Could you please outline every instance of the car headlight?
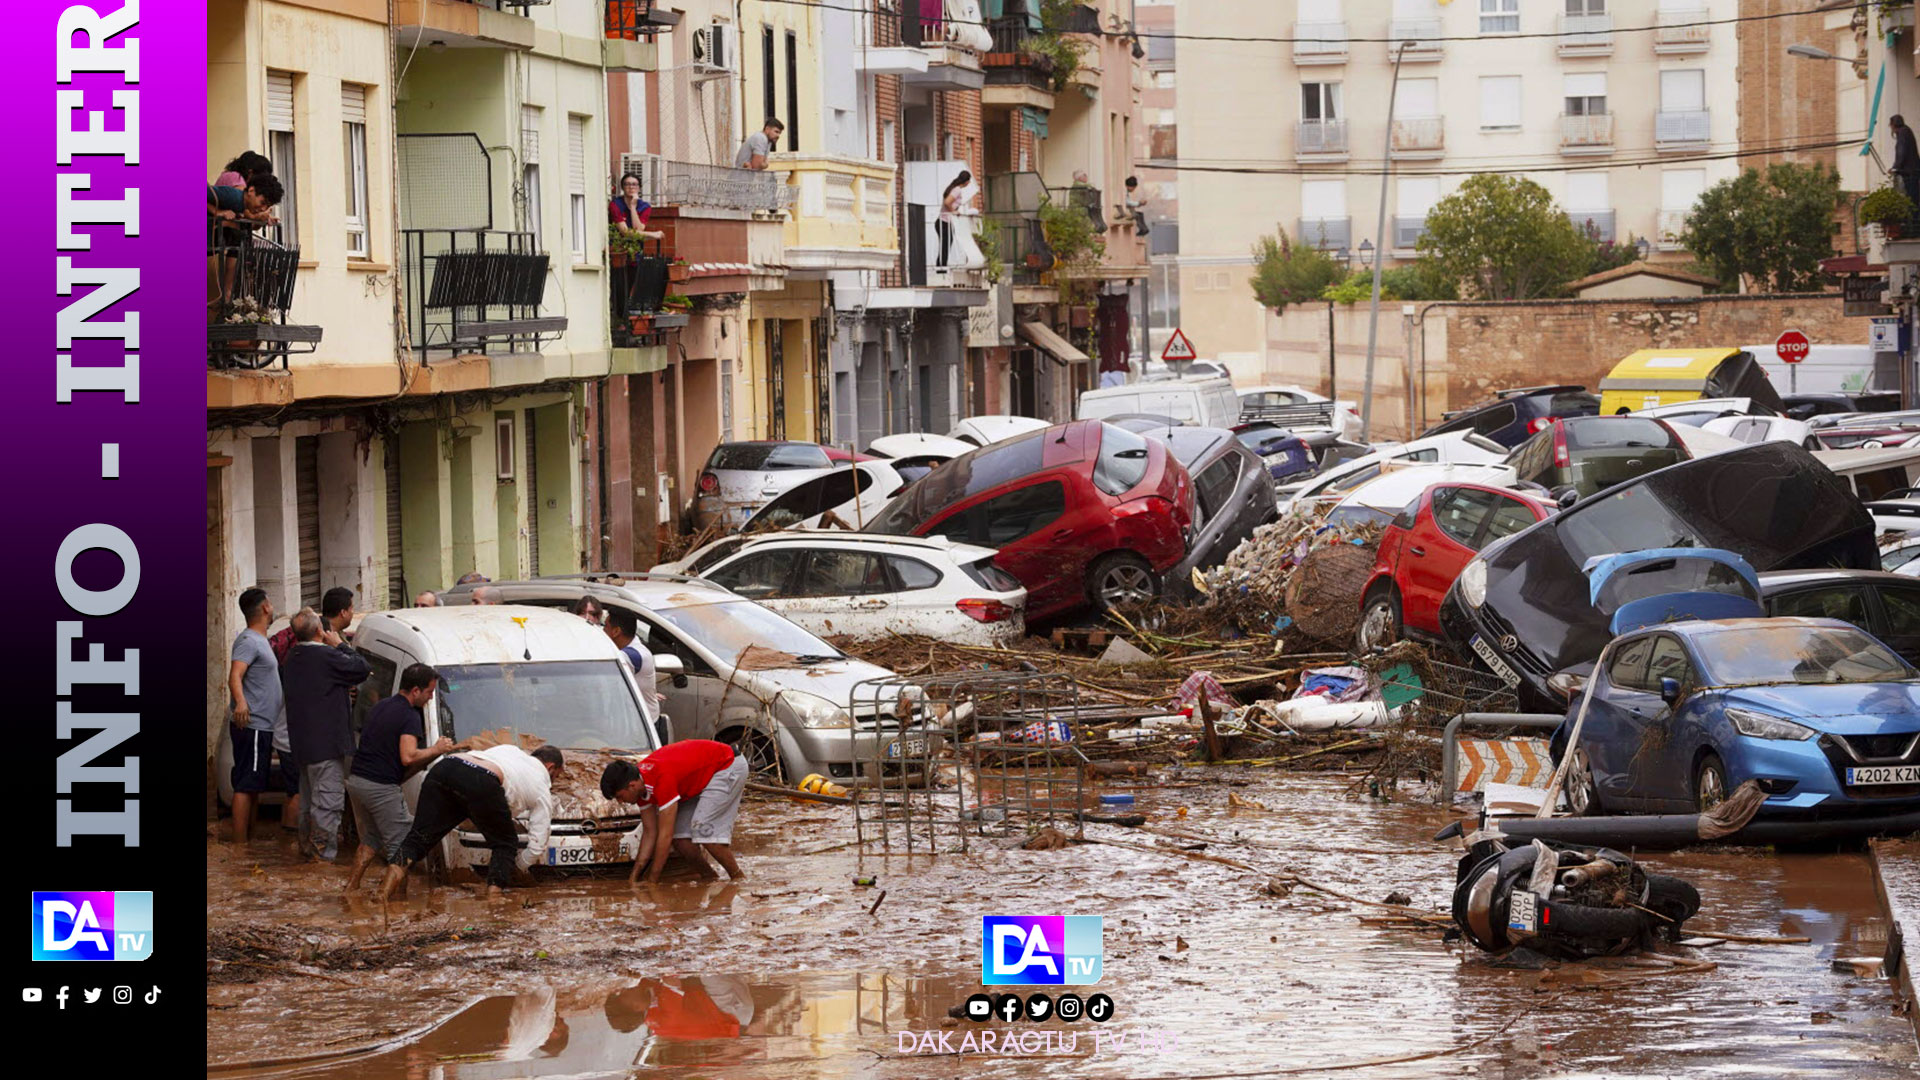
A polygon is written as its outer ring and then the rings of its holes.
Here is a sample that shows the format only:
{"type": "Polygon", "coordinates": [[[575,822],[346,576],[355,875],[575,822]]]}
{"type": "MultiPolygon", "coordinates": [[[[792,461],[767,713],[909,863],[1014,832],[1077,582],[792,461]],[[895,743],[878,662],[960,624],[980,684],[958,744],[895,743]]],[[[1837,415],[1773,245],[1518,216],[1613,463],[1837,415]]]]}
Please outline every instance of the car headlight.
{"type": "Polygon", "coordinates": [[[1812,738],[1817,734],[1815,730],[1794,722],[1765,713],[1739,708],[1730,707],[1725,712],[1736,731],[1743,735],[1770,740],[1804,741],[1812,738]]]}
{"type": "Polygon", "coordinates": [[[1476,557],[1468,563],[1462,571],[1458,579],[1458,586],[1462,599],[1475,608],[1482,607],[1486,598],[1487,574],[1485,560],[1476,557]]]}
{"type": "Polygon", "coordinates": [[[784,691],[779,696],[779,700],[784,706],[788,714],[802,727],[810,729],[843,729],[852,727],[852,720],[846,709],[821,696],[798,691],[784,691]]]}

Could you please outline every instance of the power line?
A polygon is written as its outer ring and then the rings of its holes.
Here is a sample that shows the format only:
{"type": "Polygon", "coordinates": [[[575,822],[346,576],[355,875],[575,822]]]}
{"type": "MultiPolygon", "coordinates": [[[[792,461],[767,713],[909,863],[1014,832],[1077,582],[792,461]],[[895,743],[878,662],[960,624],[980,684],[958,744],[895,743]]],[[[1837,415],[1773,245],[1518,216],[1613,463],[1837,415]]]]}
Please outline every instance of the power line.
{"type": "MultiPolygon", "coordinates": [[[[1755,156],[1834,149],[1859,145],[1862,139],[1854,137],[1814,142],[1765,146],[1736,150],[1690,154],[1670,153],[1642,159],[1615,160],[1604,163],[1470,168],[1394,168],[1394,177],[1421,176],[1496,175],[1529,173],[1589,172],[1612,168],[1629,168],[1738,159],[1755,156]]],[[[1258,175],[1285,175],[1337,177],[1352,176],[1378,177],[1380,172],[1376,161],[1371,168],[1332,169],[1309,165],[1195,165],[1157,159],[1134,162],[1134,168],[1182,172],[1258,175]]]]}

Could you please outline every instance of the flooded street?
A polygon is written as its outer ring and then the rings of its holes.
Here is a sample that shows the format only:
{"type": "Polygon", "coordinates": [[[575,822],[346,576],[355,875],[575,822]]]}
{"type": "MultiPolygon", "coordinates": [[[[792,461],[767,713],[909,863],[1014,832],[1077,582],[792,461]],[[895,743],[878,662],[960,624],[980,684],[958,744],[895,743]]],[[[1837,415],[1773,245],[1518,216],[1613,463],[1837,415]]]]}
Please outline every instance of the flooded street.
{"type": "Polygon", "coordinates": [[[459,887],[421,888],[385,917],[368,894],[342,896],[345,868],[296,864],[286,843],[259,841],[244,861],[210,840],[209,1074],[392,1077],[623,1076],[635,1073],[777,1077],[1165,1076],[1312,1075],[1366,1064],[1357,1074],[1384,1077],[1912,1076],[1914,1040],[1887,981],[1832,971],[1833,958],[1881,955],[1886,935],[1866,857],[1723,850],[1647,857],[1649,868],[1693,881],[1704,903],[1688,930],[1813,939],[1805,945],[1726,944],[1671,952],[1715,964],[1708,972],[1674,972],[1624,961],[1504,970],[1464,943],[1361,921],[1381,913],[1305,886],[1267,890],[1270,879],[1291,877],[1369,901],[1402,890],[1418,908],[1446,909],[1457,855],[1428,840],[1446,818],[1433,809],[1345,797],[1343,777],[1250,770],[1164,770],[1161,785],[1130,787],[1151,831],[1089,824],[1088,837],[1169,851],[1091,843],[1050,851],[1000,850],[993,836],[976,836],[967,855],[861,860],[847,810],[754,797],[743,806],[738,843],[747,883],[631,888],[621,876],[548,878],[492,904],[459,887]],[[988,914],[1104,915],[1104,975],[1097,987],[1059,988],[1111,995],[1116,1015],[1104,1023],[973,1023],[947,1014],[980,988],[980,916],[988,914]],[[312,953],[298,964],[250,964],[243,951],[212,947],[243,931],[273,934],[312,953]],[[1176,849],[1205,844],[1198,852],[1254,868],[1196,860],[1176,849]],[[1011,1053],[998,1044],[1010,1032],[1035,1033],[1011,1053]],[[1267,809],[1228,807],[1229,793],[1267,809]],[[382,946],[411,934],[419,948],[382,946]]]}

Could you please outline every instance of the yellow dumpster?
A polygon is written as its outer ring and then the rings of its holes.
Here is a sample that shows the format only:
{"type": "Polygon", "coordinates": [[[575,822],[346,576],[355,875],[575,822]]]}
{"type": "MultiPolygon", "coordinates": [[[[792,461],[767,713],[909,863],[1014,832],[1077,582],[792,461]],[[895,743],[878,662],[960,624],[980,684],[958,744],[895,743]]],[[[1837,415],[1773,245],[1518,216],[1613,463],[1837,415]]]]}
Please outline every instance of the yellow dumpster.
{"type": "Polygon", "coordinates": [[[1783,406],[1765,371],[1749,351],[1725,347],[1701,349],[1647,349],[1634,352],[1618,363],[1600,383],[1602,416],[1707,398],[1750,397],[1757,408],[1753,411],[1779,413],[1783,406]]]}

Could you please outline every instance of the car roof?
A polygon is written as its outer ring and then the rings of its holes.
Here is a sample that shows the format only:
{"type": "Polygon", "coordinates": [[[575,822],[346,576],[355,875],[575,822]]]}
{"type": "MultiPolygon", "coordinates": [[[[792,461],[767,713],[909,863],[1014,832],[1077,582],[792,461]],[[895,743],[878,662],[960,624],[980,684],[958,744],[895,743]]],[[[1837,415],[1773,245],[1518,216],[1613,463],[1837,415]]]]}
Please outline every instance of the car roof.
{"type": "Polygon", "coordinates": [[[1669,631],[1684,636],[1704,635],[1728,630],[1749,629],[1775,629],[1785,626],[1804,626],[1843,629],[1860,629],[1852,624],[1836,618],[1789,616],[1754,616],[1717,620],[1690,620],[1653,624],[1637,630],[1633,634],[1669,631]]]}
{"type": "Polygon", "coordinates": [[[1341,502],[1365,506],[1398,510],[1432,486],[1450,480],[1469,483],[1486,481],[1492,478],[1512,475],[1512,467],[1496,464],[1424,463],[1385,472],[1346,493],[1341,502]]]}
{"type": "MultiPolygon", "coordinates": [[[[674,574],[658,574],[645,571],[599,571],[590,573],[492,582],[487,584],[500,590],[509,603],[517,596],[567,598],[590,596],[598,598],[619,598],[645,607],[667,609],[675,607],[745,599],[719,585],[700,578],[674,574]]],[[[463,597],[479,586],[457,586],[441,594],[445,598],[463,597]]]]}
{"type": "Polygon", "coordinates": [[[922,553],[937,552],[952,556],[956,562],[968,562],[995,555],[994,549],[955,541],[945,537],[929,537],[851,532],[843,530],[785,530],[739,538],[743,541],[735,553],[754,547],[789,544],[802,544],[812,546],[838,546],[853,549],[900,549],[922,553]]]}
{"type": "Polygon", "coordinates": [[[1886,571],[1832,568],[1790,569],[1762,571],[1759,575],[1763,593],[1774,593],[1805,585],[1857,583],[1864,584],[1914,584],[1913,578],[1886,571]]]}
{"type": "Polygon", "coordinates": [[[385,635],[404,645],[412,638],[424,639],[432,653],[427,662],[438,665],[610,658],[616,654],[604,631],[573,614],[552,608],[519,605],[465,606],[393,609],[366,615],[355,634],[368,640],[385,635]]]}

